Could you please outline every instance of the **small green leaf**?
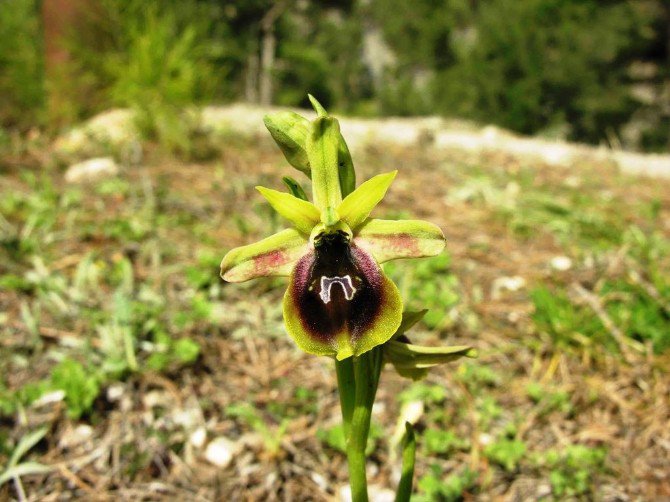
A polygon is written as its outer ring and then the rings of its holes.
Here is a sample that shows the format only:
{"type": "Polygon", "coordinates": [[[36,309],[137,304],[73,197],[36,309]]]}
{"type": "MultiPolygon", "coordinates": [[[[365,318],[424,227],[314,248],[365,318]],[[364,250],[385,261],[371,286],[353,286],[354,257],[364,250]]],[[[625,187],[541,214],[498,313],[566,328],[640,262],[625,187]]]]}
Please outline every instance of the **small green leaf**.
{"type": "Polygon", "coordinates": [[[402,315],[402,321],[400,326],[394,335],[392,339],[394,339],[402,335],[410,329],[423,318],[428,311],[428,309],[424,309],[420,311],[404,311],[402,315]]]}
{"type": "Polygon", "coordinates": [[[21,437],[10,458],[7,465],[11,467],[16,465],[23,456],[38,443],[43,439],[48,431],[48,427],[43,427],[21,437]]]}
{"type": "Polygon", "coordinates": [[[65,391],[65,400],[68,410],[68,414],[72,419],[77,419],[83,414],[89,412],[92,408],[94,402],[100,392],[100,381],[95,369],[91,367],[85,367],[77,361],[70,359],[64,359],[52,370],[51,379],[52,388],[65,391]]]}
{"type": "Polygon", "coordinates": [[[15,478],[19,478],[26,475],[39,474],[43,474],[52,471],[53,467],[35,462],[27,462],[14,466],[10,467],[0,474],[0,486],[1,486],[8,481],[15,478]]]}
{"type": "Polygon", "coordinates": [[[318,209],[311,203],[287,193],[274,190],[259,186],[255,187],[277,212],[282,216],[292,222],[297,229],[303,233],[309,235],[312,230],[320,221],[320,215],[318,209]]]}
{"type": "Polygon", "coordinates": [[[401,443],[402,447],[402,473],[395,499],[396,502],[409,502],[412,490],[416,448],[416,441],[413,427],[411,423],[405,421],[405,426],[406,430],[401,443]]]}
{"type": "Polygon", "coordinates": [[[198,358],[201,349],[199,344],[195,341],[189,338],[181,338],[175,342],[173,349],[174,355],[181,363],[188,364],[194,362],[198,358]]]}
{"type": "Polygon", "coordinates": [[[293,196],[306,201],[308,200],[307,196],[301,185],[294,179],[285,175],[282,180],[289,190],[289,191],[293,196]]]}
{"type": "Polygon", "coordinates": [[[366,181],[344,199],[337,208],[340,218],[348,224],[354,232],[367,218],[376,205],[381,201],[397,174],[397,170],[392,172],[378,175],[366,181]]]}
{"type": "Polygon", "coordinates": [[[310,167],[306,149],[306,145],[310,124],[307,119],[292,111],[282,111],[264,116],[264,124],[281,150],[288,162],[294,167],[310,177],[310,167]]]}

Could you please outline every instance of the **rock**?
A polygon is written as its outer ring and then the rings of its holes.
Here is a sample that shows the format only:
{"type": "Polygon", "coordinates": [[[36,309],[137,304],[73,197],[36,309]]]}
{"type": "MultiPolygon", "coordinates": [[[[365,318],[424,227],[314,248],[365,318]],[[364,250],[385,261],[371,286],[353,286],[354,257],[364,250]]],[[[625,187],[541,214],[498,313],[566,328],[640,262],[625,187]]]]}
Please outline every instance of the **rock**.
{"type": "Polygon", "coordinates": [[[108,387],[107,392],[107,398],[110,402],[114,402],[118,401],[123,397],[125,393],[125,387],[121,384],[113,384],[108,387]]]}
{"type": "Polygon", "coordinates": [[[220,468],[225,468],[231,463],[236,451],[235,444],[226,438],[222,437],[219,437],[212,440],[207,446],[205,453],[206,460],[212,464],[220,468]]]}
{"type": "Polygon", "coordinates": [[[54,390],[56,391],[49,392],[43,395],[32,403],[31,407],[38,408],[63,401],[65,397],[65,392],[62,390],[54,390]]]}
{"type": "Polygon", "coordinates": [[[525,279],[520,276],[512,276],[510,277],[505,276],[496,278],[493,282],[491,290],[491,295],[494,300],[500,299],[503,291],[515,292],[525,287],[526,283],[525,279]]]}
{"type": "Polygon", "coordinates": [[[558,271],[566,271],[572,268],[572,261],[569,257],[565,256],[556,256],[551,259],[550,264],[551,268],[558,271]]]}
{"type": "Polygon", "coordinates": [[[478,438],[479,443],[483,446],[487,446],[493,443],[494,439],[493,436],[487,433],[481,433],[478,438]]]}
{"type": "Polygon", "coordinates": [[[73,428],[68,427],[61,436],[58,442],[58,446],[62,449],[69,449],[82,444],[89,440],[93,435],[93,428],[90,426],[85,424],[81,424],[73,428]]]}
{"type": "Polygon", "coordinates": [[[96,181],[115,176],[119,173],[119,168],[115,161],[111,157],[93,158],[92,159],[72,165],[66,170],[65,179],[68,183],[84,183],[96,181]]]}
{"type": "MultiPolygon", "coordinates": [[[[368,488],[369,501],[374,502],[393,502],[395,499],[395,493],[389,489],[374,485],[370,485],[368,488]]],[[[349,485],[344,485],[339,488],[341,502],[352,502],[351,490],[349,485]]]]}
{"type": "Polygon", "coordinates": [[[395,462],[397,458],[399,450],[399,446],[406,430],[405,423],[408,422],[413,425],[419,422],[424,413],[424,404],[422,400],[414,400],[404,404],[401,408],[394,432],[389,443],[389,451],[392,462],[395,462]]]}
{"type": "Polygon", "coordinates": [[[158,390],[153,390],[147,392],[142,395],[142,400],[143,406],[147,409],[151,409],[157,407],[169,408],[173,405],[173,401],[171,396],[166,391],[158,390]]]}
{"type": "Polygon", "coordinates": [[[206,440],[207,433],[204,427],[199,427],[189,435],[189,443],[193,446],[198,449],[203,447],[206,440]]]}
{"type": "Polygon", "coordinates": [[[83,124],[56,139],[53,146],[55,155],[62,159],[77,160],[93,156],[112,155],[130,164],[138,163],[142,157],[141,135],[136,125],[134,112],[127,109],[113,109],[97,115],[83,124]]]}

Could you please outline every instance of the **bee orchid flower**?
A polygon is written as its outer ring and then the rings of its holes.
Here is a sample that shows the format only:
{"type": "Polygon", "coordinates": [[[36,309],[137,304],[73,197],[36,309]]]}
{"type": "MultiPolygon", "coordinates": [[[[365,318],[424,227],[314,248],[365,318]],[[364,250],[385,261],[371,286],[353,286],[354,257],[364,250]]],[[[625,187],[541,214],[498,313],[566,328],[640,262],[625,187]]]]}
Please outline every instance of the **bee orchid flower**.
{"type": "Polygon", "coordinates": [[[294,225],[256,243],[233,249],[226,254],[221,264],[221,276],[229,282],[240,282],[263,276],[290,276],[289,283],[283,301],[284,322],[288,333],[300,348],[311,354],[332,356],[339,360],[360,355],[390,340],[401,325],[403,308],[402,300],[397,287],[384,273],[380,264],[394,259],[432,256],[441,253],[445,244],[442,231],[434,224],[417,220],[388,220],[371,218],[370,213],[383,198],[398,171],[378,175],[365,182],[343,198],[338,170],[339,123],[333,117],[321,115],[307,126],[305,150],[312,180],[313,203],[291,194],[262,187],[256,188],[276,211],[294,225]]]}

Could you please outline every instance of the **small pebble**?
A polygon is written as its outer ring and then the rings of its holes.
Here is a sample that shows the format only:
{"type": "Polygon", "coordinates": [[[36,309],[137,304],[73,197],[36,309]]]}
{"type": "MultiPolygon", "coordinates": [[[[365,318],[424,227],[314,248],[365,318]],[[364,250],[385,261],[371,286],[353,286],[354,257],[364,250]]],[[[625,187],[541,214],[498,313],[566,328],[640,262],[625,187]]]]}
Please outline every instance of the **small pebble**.
{"type": "Polygon", "coordinates": [[[569,257],[565,256],[556,256],[551,259],[550,265],[554,270],[561,271],[566,271],[572,268],[572,261],[569,257]]]}
{"type": "Polygon", "coordinates": [[[222,436],[211,441],[207,446],[205,453],[206,460],[212,464],[220,468],[226,468],[231,462],[234,455],[234,443],[222,436]]]}

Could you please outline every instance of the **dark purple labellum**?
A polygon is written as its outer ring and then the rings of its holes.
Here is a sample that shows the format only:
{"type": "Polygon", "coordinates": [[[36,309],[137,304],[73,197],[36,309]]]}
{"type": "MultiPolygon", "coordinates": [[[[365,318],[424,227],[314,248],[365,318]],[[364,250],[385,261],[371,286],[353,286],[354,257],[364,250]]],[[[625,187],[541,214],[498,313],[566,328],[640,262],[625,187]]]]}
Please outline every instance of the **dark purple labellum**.
{"type": "Polygon", "coordinates": [[[314,252],[304,257],[297,263],[289,293],[294,298],[302,325],[308,335],[322,342],[332,341],[338,334],[348,333],[353,343],[369,329],[380,314],[384,298],[383,277],[379,266],[368,254],[350,243],[347,235],[343,232],[321,235],[316,239],[314,252]]]}

